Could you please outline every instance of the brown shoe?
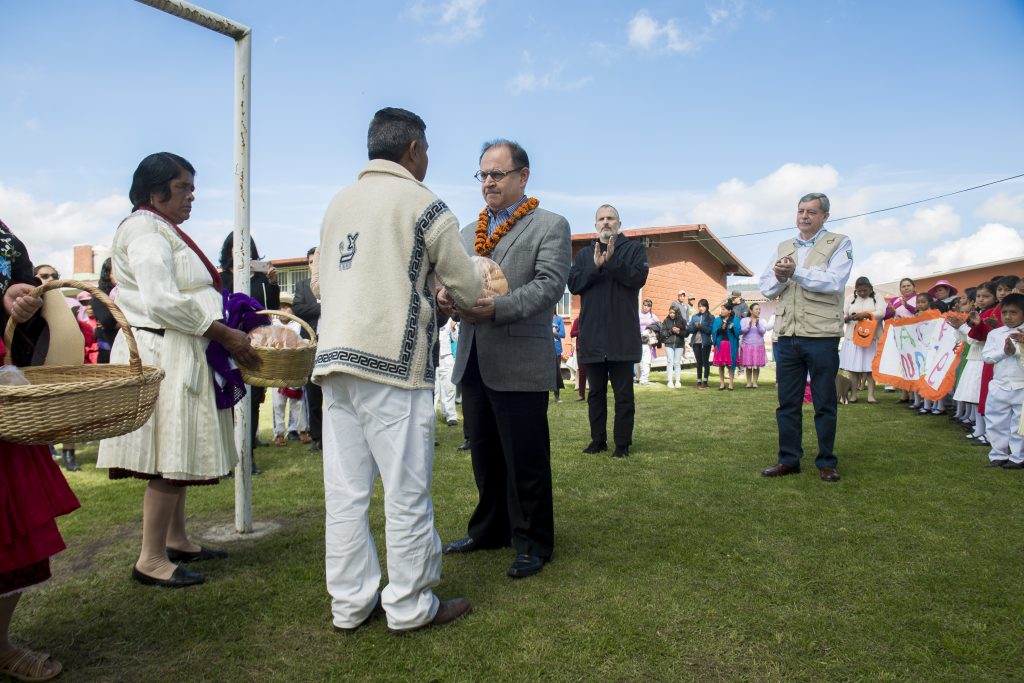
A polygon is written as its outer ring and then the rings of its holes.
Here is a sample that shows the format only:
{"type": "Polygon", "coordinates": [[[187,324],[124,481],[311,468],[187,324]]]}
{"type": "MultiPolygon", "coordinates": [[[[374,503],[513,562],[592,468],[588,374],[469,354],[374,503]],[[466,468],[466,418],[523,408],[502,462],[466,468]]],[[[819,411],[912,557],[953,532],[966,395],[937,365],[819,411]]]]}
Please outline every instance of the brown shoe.
{"type": "Polygon", "coordinates": [[[820,480],[827,482],[835,482],[840,480],[840,476],[838,472],[835,468],[820,468],[820,480]]]}
{"type": "Polygon", "coordinates": [[[470,612],[472,608],[469,600],[464,598],[457,598],[449,600],[442,600],[439,606],[434,618],[430,621],[420,626],[407,629],[388,629],[395,634],[404,634],[430,627],[445,625],[470,612]]]}
{"type": "Polygon", "coordinates": [[[761,476],[766,477],[779,477],[794,474],[798,474],[801,470],[799,466],[791,466],[779,463],[765,469],[761,472],[761,476]]]}

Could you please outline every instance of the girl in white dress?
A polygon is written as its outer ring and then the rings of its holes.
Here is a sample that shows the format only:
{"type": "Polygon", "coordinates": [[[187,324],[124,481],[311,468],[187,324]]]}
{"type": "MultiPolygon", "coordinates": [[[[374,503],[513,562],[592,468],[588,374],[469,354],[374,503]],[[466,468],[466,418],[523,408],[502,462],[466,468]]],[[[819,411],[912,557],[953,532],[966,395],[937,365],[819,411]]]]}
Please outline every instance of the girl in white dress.
{"type": "Polygon", "coordinates": [[[844,307],[845,334],[840,353],[840,368],[850,373],[852,386],[851,404],[857,402],[857,394],[862,378],[866,380],[868,403],[877,403],[875,396],[875,384],[872,374],[872,363],[877,350],[878,340],[882,331],[881,321],[885,317],[887,304],[884,298],[876,295],[870,280],[866,277],[860,277],[855,282],[854,297],[844,307]],[[869,346],[863,347],[853,342],[854,332],[858,321],[871,318],[878,320],[879,324],[869,346]]]}

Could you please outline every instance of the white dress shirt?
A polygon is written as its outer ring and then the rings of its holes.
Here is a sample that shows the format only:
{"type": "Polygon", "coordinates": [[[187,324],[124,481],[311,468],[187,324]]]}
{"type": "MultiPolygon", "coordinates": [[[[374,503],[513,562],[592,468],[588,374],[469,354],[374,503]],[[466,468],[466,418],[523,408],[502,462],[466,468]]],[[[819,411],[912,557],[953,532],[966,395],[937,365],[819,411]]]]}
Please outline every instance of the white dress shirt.
{"type": "MultiPolygon", "coordinates": [[[[796,267],[790,280],[809,291],[821,293],[830,293],[843,292],[852,270],[852,241],[846,236],[833,254],[825,268],[804,268],[803,264],[811,248],[828,230],[822,228],[810,240],[795,239],[796,253],[796,267]]],[[[766,298],[773,299],[787,286],[787,282],[779,282],[774,273],[774,268],[777,258],[774,256],[760,277],[759,289],[766,298]]]]}
{"type": "Polygon", "coordinates": [[[1012,391],[1024,388],[1024,369],[1019,361],[1021,353],[1020,345],[1015,343],[1015,352],[1011,355],[1007,355],[1004,348],[1006,340],[1010,333],[1024,329],[1024,324],[1015,328],[1010,328],[1004,325],[991,331],[988,335],[982,355],[984,362],[993,366],[993,373],[992,384],[1004,389],[1012,391]]]}

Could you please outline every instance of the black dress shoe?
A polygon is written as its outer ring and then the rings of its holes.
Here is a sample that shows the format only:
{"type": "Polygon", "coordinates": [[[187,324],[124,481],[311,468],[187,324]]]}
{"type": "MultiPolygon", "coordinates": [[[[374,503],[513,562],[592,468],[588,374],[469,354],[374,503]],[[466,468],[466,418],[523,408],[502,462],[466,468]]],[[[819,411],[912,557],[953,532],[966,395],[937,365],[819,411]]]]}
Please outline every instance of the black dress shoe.
{"type": "Polygon", "coordinates": [[[308,450],[312,452],[322,452],[322,442],[318,440],[311,442],[308,450]]]}
{"type": "Polygon", "coordinates": [[[615,458],[623,458],[629,456],[629,451],[628,447],[624,446],[617,446],[613,452],[612,457],[615,458]]]}
{"type": "Polygon", "coordinates": [[[205,582],[205,578],[202,574],[193,571],[181,566],[177,567],[169,579],[160,579],[146,575],[133,566],[132,573],[132,579],[141,584],[170,588],[176,588],[192,586],[201,584],[205,582]]]}
{"type": "Polygon", "coordinates": [[[470,450],[471,447],[468,439],[466,439],[462,444],[457,447],[457,450],[461,451],[465,451],[470,450]]]}
{"type": "Polygon", "coordinates": [[[443,550],[443,554],[463,554],[482,549],[472,537],[467,536],[452,542],[445,546],[443,550]]]}
{"type": "Polygon", "coordinates": [[[508,576],[514,578],[525,578],[536,574],[540,572],[546,560],[546,559],[539,556],[526,554],[517,554],[513,562],[507,571],[508,576]]]}
{"type": "Polygon", "coordinates": [[[601,452],[607,451],[607,444],[604,442],[591,442],[588,446],[583,449],[583,453],[591,454],[595,454],[601,452]]]}
{"type": "Polygon", "coordinates": [[[176,563],[186,563],[196,561],[223,559],[228,556],[227,551],[199,546],[201,550],[193,552],[179,550],[168,547],[166,550],[169,561],[176,563]]]}
{"type": "Polygon", "coordinates": [[[1015,470],[1024,469],[1024,462],[1014,462],[1008,460],[1002,466],[1003,469],[1008,469],[1015,470]]]}
{"type": "Polygon", "coordinates": [[[1003,467],[1010,462],[1008,459],[995,459],[990,461],[984,466],[989,467],[1003,467]]]}

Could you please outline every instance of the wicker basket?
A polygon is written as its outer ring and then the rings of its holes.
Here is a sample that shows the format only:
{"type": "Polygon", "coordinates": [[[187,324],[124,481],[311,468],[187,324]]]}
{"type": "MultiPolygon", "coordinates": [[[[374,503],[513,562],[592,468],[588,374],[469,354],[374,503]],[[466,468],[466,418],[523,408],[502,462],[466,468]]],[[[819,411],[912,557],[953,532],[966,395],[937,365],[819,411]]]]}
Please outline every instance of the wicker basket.
{"type": "MultiPolygon", "coordinates": [[[[20,386],[0,386],[0,440],[24,444],[46,444],[56,442],[84,442],[122,435],[136,430],[148,420],[153,410],[164,374],[162,369],[142,364],[132,331],[120,309],[100,290],[83,282],[72,280],[55,280],[36,288],[32,294],[38,296],[47,291],[63,287],[71,287],[88,292],[108,307],[126,340],[130,355],[129,365],[90,365],[26,367],[21,369],[31,384],[20,386]]],[[[11,342],[16,324],[10,319],[4,333],[4,341],[7,348],[5,363],[10,363],[11,342]]]]}
{"type": "Polygon", "coordinates": [[[255,386],[284,388],[304,386],[308,381],[313,367],[316,350],[317,338],[315,331],[304,320],[283,311],[263,310],[258,313],[280,316],[298,322],[310,334],[310,342],[308,346],[282,349],[254,345],[253,349],[257,352],[262,362],[260,368],[255,371],[239,366],[242,377],[245,383],[255,386]]]}

